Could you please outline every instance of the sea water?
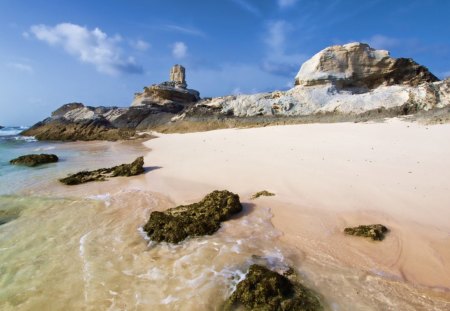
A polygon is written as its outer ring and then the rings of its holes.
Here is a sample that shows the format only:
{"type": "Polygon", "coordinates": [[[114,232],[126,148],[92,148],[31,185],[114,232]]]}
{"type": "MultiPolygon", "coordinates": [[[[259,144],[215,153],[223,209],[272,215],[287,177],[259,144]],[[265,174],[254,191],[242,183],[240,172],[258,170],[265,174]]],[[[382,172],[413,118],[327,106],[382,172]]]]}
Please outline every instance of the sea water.
{"type": "Polygon", "coordinates": [[[224,223],[218,232],[210,236],[189,239],[177,245],[151,243],[141,229],[153,210],[162,210],[175,205],[168,197],[141,187],[118,187],[113,181],[70,187],[60,185],[57,179],[71,172],[110,166],[131,161],[136,157],[150,152],[138,143],[114,142],[84,142],[70,143],[40,142],[31,137],[16,136],[21,128],[2,129],[0,140],[0,263],[0,310],[220,310],[225,300],[233,291],[252,263],[264,264],[277,271],[282,271],[293,265],[306,285],[321,293],[326,310],[446,310],[449,305],[448,301],[437,296],[432,299],[421,290],[381,275],[365,273],[343,268],[331,258],[310,258],[279,242],[281,233],[272,226],[270,206],[260,205],[256,206],[244,199],[244,212],[224,223]],[[60,162],[32,168],[9,165],[9,159],[28,153],[55,153],[60,157],[60,162]]]}

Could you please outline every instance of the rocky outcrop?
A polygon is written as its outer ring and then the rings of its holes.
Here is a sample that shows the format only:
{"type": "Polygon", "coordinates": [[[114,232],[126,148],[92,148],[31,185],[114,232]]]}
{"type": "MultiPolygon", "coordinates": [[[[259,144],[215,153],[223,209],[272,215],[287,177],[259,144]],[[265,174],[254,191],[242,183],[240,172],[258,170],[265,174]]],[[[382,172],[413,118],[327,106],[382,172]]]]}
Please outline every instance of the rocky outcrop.
{"type": "Polygon", "coordinates": [[[124,164],[116,166],[109,168],[102,168],[97,170],[91,171],[83,171],[69,176],[65,178],[60,179],[59,181],[67,185],[76,185],[89,182],[96,181],[105,181],[110,178],[114,177],[123,176],[125,177],[138,175],[144,172],[143,164],[144,166],[144,161],[143,157],[139,157],[130,164],[124,164]]]}
{"type": "Polygon", "coordinates": [[[427,68],[418,64],[411,59],[401,58],[397,59],[390,57],[389,52],[384,50],[375,50],[368,45],[363,43],[350,43],[345,45],[328,47],[315,55],[301,66],[300,70],[295,79],[295,85],[308,86],[321,85],[330,83],[339,89],[359,89],[359,92],[373,89],[383,85],[387,86],[392,85],[402,85],[417,86],[422,83],[427,82],[435,82],[439,79],[429,72],[427,68]]]}
{"type": "Polygon", "coordinates": [[[260,191],[256,193],[252,196],[252,199],[256,199],[262,196],[274,196],[275,194],[270,192],[266,190],[261,190],[263,191],[260,191]]]}
{"type": "MultiPolygon", "coordinates": [[[[136,138],[136,131],[186,132],[210,130],[220,128],[265,126],[271,124],[286,124],[320,122],[363,121],[416,113],[422,111],[438,110],[450,106],[450,80],[440,81],[424,67],[409,59],[397,59],[390,57],[388,52],[373,49],[363,43],[354,43],[346,45],[330,47],[318,53],[302,66],[296,78],[296,86],[289,90],[247,95],[237,95],[200,99],[198,91],[186,89],[185,69],[178,65],[173,67],[170,74],[171,81],[155,84],[145,88],[143,93],[137,93],[130,108],[104,107],[93,108],[79,103],[67,104],[55,111],[50,118],[38,123],[22,134],[42,140],[114,140],[136,138]]],[[[440,115],[438,120],[446,120],[450,118],[440,115]]]]}
{"type": "Polygon", "coordinates": [[[136,93],[133,101],[131,105],[132,107],[153,104],[165,105],[170,104],[182,104],[184,105],[197,102],[200,98],[199,92],[191,89],[187,89],[187,85],[185,77],[185,68],[180,65],[174,65],[171,70],[170,75],[170,80],[159,84],[154,84],[148,87],[145,87],[143,93],[136,93]]]}
{"type": "Polygon", "coordinates": [[[375,240],[380,241],[384,239],[385,235],[388,231],[387,227],[383,225],[379,224],[375,224],[371,225],[362,225],[355,227],[349,227],[344,229],[344,233],[350,235],[365,237],[372,238],[370,239],[375,240]]]}
{"type": "Polygon", "coordinates": [[[238,283],[235,290],[228,299],[225,305],[225,310],[235,310],[237,306],[242,306],[247,310],[260,310],[275,311],[279,310],[290,311],[308,311],[323,310],[323,306],[315,293],[301,284],[290,280],[289,278],[260,265],[254,264],[249,269],[244,280],[238,283]]]}
{"type": "Polygon", "coordinates": [[[143,229],[147,234],[151,241],[160,242],[178,243],[190,237],[208,235],[215,233],[220,227],[222,222],[227,220],[233,215],[240,212],[242,208],[238,195],[225,190],[223,191],[215,191],[207,195],[204,199],[199,202],[184,206],[183,205],[169,209],[163,212],[156,211],[151,213],[149,220],[144,226],[143,229]]]}
{"type": "Polygon", "coordinates": [[[182,66],[177,64],[173,66],[170,73],[170,81],[175,83],[175,85],[177,85],[182,88],[186,88],[187,86],[186,80],[185,76],[186,76],[185,72],[185,68],[182,66]]]}
{"type": "Polygon", "coordinates": [[[3,129],[4,127],[0,125],[0,129],[3,129]]]}
{"type": "Polygon", "coordinates": [[[21,165],[31,167],[33,167],[45,164],[58,162],[58,160],[59,160],[57,156],[53,154],[30,154],[28,155],[21,156],[19,157],[11,160],[9,164],[17,165],[21,165]]]}

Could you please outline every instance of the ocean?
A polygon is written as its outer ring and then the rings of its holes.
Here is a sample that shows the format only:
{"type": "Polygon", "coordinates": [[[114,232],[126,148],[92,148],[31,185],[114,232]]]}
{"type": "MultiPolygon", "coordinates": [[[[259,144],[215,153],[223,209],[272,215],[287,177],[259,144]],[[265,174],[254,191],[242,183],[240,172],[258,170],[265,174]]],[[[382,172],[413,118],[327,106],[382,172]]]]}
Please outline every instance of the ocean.
{"type": "Polygon", "coordinates": [[[74,172],[132,162],[136,157],[150,153],[140,142],[40,142],[31,137],[18,136],[23,127],[0,129],[0,310],[221,310],[224,301],[233,291],[251,264],[258,263],[266,265],[275,270],[283,271],[290,266],[295,267],[305,285],[320,293],[327,310],[445,310],[449,303],[433,291],[412,286],[378,272],[368,273],[342,267],[333,258],[309,256],[278,241],[282,233],[274,228],[271,222],[272,214],[269,206],[260,205],[256,208],[248,203],[244,204],[244,212],[223,224],[218,232],[210,236],[193,238],[176,245],[163,243],[156,245],[147,240],[141,229],[152,211],[175,206],[168,194],[154,193],[150,187],[152,180],[149,174],[128,178],[122,178],[72,187],[61,185],[57,179],[74,172]],[[60,158],[60,162],[33,168],[9,165],[9,159],[29,153],[55,153],[60,158]]]}

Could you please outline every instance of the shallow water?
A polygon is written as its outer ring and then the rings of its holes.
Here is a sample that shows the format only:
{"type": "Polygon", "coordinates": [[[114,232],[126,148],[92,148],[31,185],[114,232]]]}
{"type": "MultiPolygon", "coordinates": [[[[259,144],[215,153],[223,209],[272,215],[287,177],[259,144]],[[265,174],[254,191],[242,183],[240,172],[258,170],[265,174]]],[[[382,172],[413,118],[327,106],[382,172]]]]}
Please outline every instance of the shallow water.
{"type": "MultiPolygon", "coordinates": [[[[294,266],[306,285],[321,293],[327,310],[449,310],[450,304],[449,293],[414,287],[394,277],[373,271],[369,273],[346,267],[326,252],[300,251],[280,242],[281,233],[272,226],[270,206],[264,203],[250,204],[243,198],[244,212],[222,225],[215,235],[191,239],[177,245],[162,244],[154,245],[146,240],[141,228],[152,210],[161,210],[176,205],[165,196],[133,186],[117,187],[114,181],[70,188],[59,185],[56,179],[70,172],[114,165],[130,161],[148,151],[137,143],[42,143],[29,139],[0,142],[0,211],[5,213],[4,222],[0,226],[0,310],[59,310],[63,309],[86,310],[218,310],[252,263],[263,263],[280,272],[290,266],[294,266]],[[32,152],[51,152],[60,156],[61,162],[32,169],[8,165],[9,158],[32,152]]],[[[309,240],[304,245],[314,245],[309,240]]]]}

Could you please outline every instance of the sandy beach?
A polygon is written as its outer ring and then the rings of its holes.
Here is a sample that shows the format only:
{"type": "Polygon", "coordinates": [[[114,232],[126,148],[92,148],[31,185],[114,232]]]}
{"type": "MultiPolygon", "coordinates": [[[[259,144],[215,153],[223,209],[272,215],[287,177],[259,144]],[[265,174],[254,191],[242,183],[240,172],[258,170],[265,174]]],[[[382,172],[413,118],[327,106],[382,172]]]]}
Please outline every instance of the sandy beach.
{"type": "Polygon", "coordinates": [[[145,158],[146,164],[155,168],[145,176],[148,189],[165,194],[177,204],[194,202],[213,189],[226,189],[238,193],[242,200],[255,208],[268,207],[273,215],[272,223],[282,234],[279,241],[288,246],[301,265],[306,266],[308,261],[341,266],[379,276],[390,281],[410,284],[414,287],[421,288],[448,301],[450,286],[450,181],[450,169],[446,164],[450,156],[450,124],[429,126],[392,119],[382,123],[350,123],[295,125],[247,129],[232,129],[198,133],[162,135],[145,143],[151,150],[145,158]],[[391,229],[385,241],[374,242],[361,238],[343,236],[343,227],[380,222],[391,229]],[[273,191],[277,196],[250,200],[251,194],[261,190],[273,191]]]}

